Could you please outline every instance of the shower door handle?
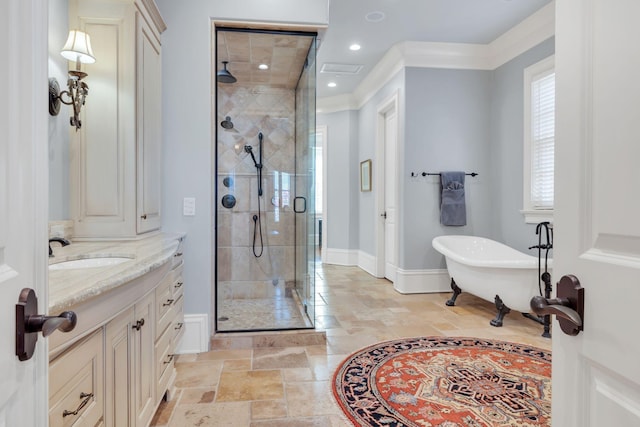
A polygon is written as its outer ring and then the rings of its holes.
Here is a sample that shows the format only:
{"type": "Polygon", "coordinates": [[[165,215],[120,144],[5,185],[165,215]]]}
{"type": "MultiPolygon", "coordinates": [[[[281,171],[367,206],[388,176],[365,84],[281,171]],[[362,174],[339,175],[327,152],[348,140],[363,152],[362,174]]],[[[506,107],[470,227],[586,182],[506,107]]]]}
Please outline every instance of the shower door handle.
{"type": "Polygon", "coordinates": [[[295,214],[296,213],[305,213],[307,209],[307,202],[305,197],[301,196],[298,196],[294,198],[294,202],[293,206],[295,214]],[[303,206],[301,210],[298,209],[298,203],[299,199],[303,201],[303,206]]]}

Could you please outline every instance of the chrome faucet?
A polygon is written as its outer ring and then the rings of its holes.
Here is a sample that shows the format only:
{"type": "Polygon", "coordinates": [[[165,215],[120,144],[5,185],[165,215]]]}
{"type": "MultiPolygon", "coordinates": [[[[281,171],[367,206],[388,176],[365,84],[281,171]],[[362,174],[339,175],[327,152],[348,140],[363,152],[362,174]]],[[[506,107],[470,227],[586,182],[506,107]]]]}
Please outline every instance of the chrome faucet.
{"type": "Polygon", "coordinates": [[[51,247],[51,242],[58,242],[60,243],[62,247],[66,246],[70,244],[70,241],[64,238],[60,237],[53,237],[49,239],[49,257],[53,257],[53,251],[51,247]]]}

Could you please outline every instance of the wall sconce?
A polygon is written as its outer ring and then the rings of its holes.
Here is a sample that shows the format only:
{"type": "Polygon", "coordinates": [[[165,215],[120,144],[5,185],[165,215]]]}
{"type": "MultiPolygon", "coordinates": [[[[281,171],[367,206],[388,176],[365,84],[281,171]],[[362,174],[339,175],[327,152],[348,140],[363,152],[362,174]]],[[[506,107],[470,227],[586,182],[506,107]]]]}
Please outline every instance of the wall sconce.
{"type": "Polygon", "coordinates": [[[60,103],[73,106],[73,115],[70,119],[70,125],[75,127],[77,131],[82,125],[79,117],[81,109],[85,102],[85,99],[88,94],[88,85],[81,80],[88,75],[80,70],[80,63],[95,63],[95,58],[91,46],[89,35],[79,30],[71,30],[67,40],[60,54],[69,61],[75,61],[76,65],[76,70],[68,70],[69,78],[67,82],[68,90],[61,92],[57,80],[54,78],[49,79],[49,111],[51,115],[56,116],[60,110],[60,103]],[[63,94],[70,98],[67,100],[62,99],[63,94]]]}

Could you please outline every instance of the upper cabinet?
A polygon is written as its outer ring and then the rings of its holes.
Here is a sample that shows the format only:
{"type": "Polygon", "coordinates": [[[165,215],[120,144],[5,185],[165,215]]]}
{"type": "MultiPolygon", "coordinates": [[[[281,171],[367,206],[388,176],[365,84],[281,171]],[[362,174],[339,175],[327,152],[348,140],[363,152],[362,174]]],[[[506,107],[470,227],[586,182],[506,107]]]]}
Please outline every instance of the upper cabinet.
{"type": "Polygon", "coordinates": [[[89,74],[85,80],[89,86],[89,93],[82,111],[82,128],[76,132],[72,129],[70,170],[71,190],[71,214],[74,221],[74,239],[119,238],[131,238],[160,228],[162,144],[161,119],[161,36],[166,27],[153,0],[69,0],[69,27],[85,30],[90,36],[96,63],[83,65],[83,70],[89,74]]]}

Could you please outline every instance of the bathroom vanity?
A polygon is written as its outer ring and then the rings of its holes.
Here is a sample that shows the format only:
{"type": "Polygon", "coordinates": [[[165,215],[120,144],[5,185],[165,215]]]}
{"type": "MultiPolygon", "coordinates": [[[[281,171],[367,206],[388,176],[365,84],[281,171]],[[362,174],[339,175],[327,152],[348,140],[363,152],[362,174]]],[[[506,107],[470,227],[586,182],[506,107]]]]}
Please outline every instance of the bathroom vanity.
{"type": "Polygon", "coordinates": [[[183,266],[182,251],[183,235],[159,233],[141,240],[120,242],[85,242],[75,243],[63,248],[55,246],[49,274],[49,312],[53,315],[69,310],[77,314],[77,326],[69,333],[54,333],[49,339],[49,422],[50,426],[148,426],[161,400],[172,398],[176,374],[174,359],[177,347],[183,332],[183,266]],[[68,261],[95,260],[108,262],[110,258],[119,259],[118,264],[77,268],[68,261]]]}

